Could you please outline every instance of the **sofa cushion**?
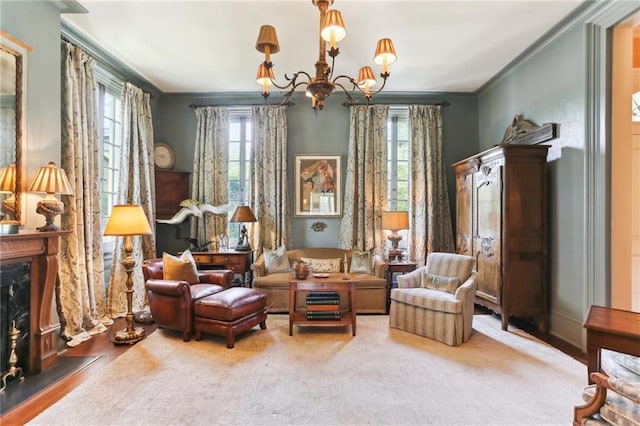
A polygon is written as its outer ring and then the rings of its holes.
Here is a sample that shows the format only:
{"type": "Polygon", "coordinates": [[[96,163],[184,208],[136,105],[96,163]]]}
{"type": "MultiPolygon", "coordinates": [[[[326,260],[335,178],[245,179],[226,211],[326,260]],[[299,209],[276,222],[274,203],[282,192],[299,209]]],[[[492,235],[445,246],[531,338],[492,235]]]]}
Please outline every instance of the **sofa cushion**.
{"type": "Polygon", "coordinates": [[[371,255],[369,252],[353,251],[352,255],[350,268],[349,272],[353,274],[354,273],[372,273],[372,268],[371,255]]]}
{"type": "Polygon", "coordinates": [[[426,288],[454,293],[460,284],[460,280],[456,277],[451,277],[432,274],[424,273],[421,280],[421,287],[426,288]]]}
{"type": "Polygon", "coordinates": [[[311,267],[312,272],[330,273],[333,272],[340,272],[340,266],[341,260],[340,258],[322,259],[311,258],[305,257],[301,257],[301,260],[309,264],[311,267]]]}
{"type": "Polygon", "coordinates": [[[407,288],[397,289],[391,289],[390,299],[398,302],[419,307],[430,310],[457,314],[462,312],[462,301],[456,299],[454,295],[448,292],[424,288],[407,288]]]}
{"type": "Polygon", "coordinates": [[[267,248],[263,248],[263,252],[265,267],[265,273],[269,274],[281,272],[290,272],[292,271],[290,263],[287,255],[287,251],[285,245],[279,247],[275,250],[271,250],[267,248]]]}
{"type": "Polygon", "coordinates": [[[193,257],[190,251],[186,249],[179,258],[167,253],[163,253],[163,280],[172,280],[185,281],[190,284],[199,283],[199,279],[198,275],[197,266],[193,257]]]}

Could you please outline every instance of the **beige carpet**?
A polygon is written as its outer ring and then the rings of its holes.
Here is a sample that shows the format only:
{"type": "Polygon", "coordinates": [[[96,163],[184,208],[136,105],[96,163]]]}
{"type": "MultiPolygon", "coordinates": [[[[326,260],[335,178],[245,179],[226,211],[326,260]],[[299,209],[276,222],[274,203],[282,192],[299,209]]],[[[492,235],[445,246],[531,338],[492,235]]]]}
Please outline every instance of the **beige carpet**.
{"type": "Polygon", "coordinates": [[[388,316],[358,316],[357,337],[345,329],[294,327],[294,337],[288,336],[288,316],[269,315],[266,330],[254,329],[238,339],[235,349],[227,350],[222,338],[207,336],[199,342],[184,343],[178,334],[160,330],[139,343],[33,420],[36,425],[224,425],[570,425],[574,405],[581,403],[581,391],[586,383],[586,366],[512,326],[507,333],[501,330],[499,321],[491,315],[476,315],[471,340],[456,348],[397,330],[388,328],[388,316]]]}

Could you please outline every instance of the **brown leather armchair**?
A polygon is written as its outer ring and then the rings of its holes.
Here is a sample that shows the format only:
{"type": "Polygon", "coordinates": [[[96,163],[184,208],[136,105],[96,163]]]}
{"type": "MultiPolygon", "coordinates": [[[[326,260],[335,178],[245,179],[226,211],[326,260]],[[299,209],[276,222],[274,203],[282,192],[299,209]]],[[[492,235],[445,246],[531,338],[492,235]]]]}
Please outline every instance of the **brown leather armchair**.
{"type": "Polygon", "coordinates": [[[160,327],[179,331],[183,333],[183,340],[186,342],[190,341],[193,328],[193,309],[195,301],[210,295],[231,287],[234,272],[227,270],[202,270],[198,271],[200,283],[190,285],[187,281],[163,280],[163,263],[162,258],[144,260],[142,264],[147,296],[151,313],[156,324],[160,327]]]}

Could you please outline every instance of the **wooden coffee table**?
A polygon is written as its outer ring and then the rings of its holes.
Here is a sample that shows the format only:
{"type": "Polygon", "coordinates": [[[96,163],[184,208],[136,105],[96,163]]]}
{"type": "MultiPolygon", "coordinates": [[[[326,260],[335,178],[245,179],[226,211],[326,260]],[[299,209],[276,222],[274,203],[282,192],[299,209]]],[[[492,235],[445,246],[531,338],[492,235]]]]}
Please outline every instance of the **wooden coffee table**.
{"type": "Polygon", "coordinates": [[[350,276],[343,273],[335,273],[326,278],[317,278],[311,275],[306,279],[302,280],[294,279],[289,279],[289,335],[292,336],[294,325],[334,327],[341,327],[351,325],[352,329],[352,336],[356,336],[356,283],[350,276]],[[342,293],[346,292],[348,299],[348,308],[347,312],[342,312],[341,320],[309,320],[306,316],[306,311],[296,311],[296,295],[297,291],[337,291],[342,293]]]}

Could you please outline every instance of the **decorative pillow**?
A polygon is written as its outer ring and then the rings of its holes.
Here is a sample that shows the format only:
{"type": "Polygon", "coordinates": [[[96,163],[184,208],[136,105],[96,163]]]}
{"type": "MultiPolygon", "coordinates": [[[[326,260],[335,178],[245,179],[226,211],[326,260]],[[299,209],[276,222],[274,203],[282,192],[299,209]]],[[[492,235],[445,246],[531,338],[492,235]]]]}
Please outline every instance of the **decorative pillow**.
{"type": "Polygon", "coordinates": [[[444,291],[454,294],[460,284],[459,278],[455,277],[451,277],[436,275],[426,273],[422,275],[421,287],[428,288],[437,290],[444,291]]]}
{"type": "Polygon", "coordinates": [[[353,251],[351,261],[350,269],[349,273],[372,273],[371,262],[371,257],[369,252],[353,251]]]}
{"type": "Polygon", "coordinates": [[[309,264],[313,273],[323,273],[340,272],[340,265],[342,260],[341,258],[327,259],[318,259],[301,257],[301,260],[309,264]]]}
{"type": "Polygon", "coordinates": [[[279,247],[275,250],[271,250],[267,248],[263,248],[263,252],[265,267],[265,271],[266,275],[279,272],[288,272],[292,271],[289,260],[287,256],[287,251],[285,245],[279,247]]]}
{"type": "Polygon", "coordinates": [[[179,258],[167,253],[163,253],[163,278],[166,280],[179,280],[186,281],[190,284],[198,283],[199,281],[197,266],[195,261],[190,251],[186,249],[179,258]]]}

